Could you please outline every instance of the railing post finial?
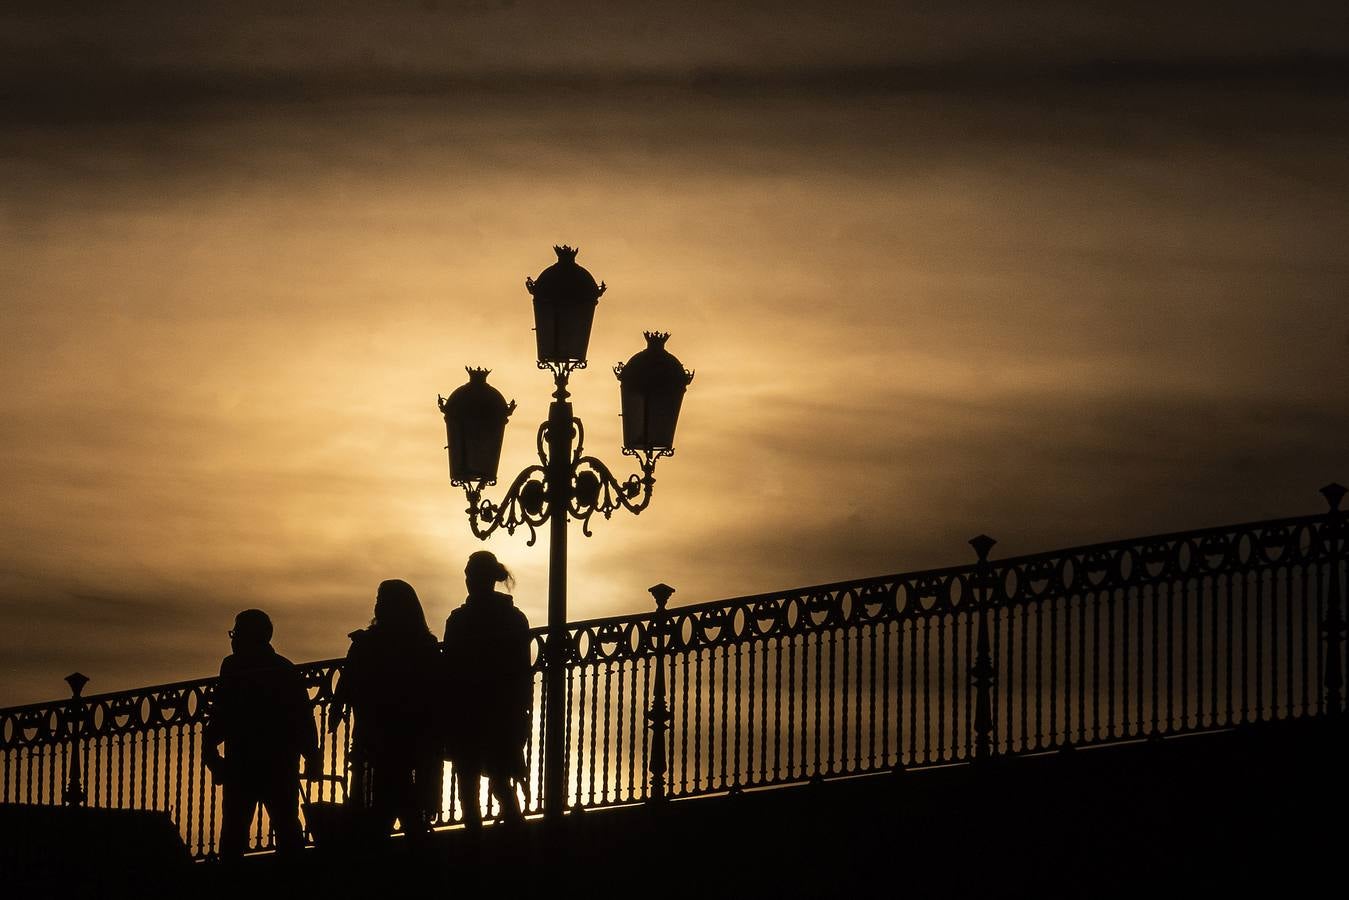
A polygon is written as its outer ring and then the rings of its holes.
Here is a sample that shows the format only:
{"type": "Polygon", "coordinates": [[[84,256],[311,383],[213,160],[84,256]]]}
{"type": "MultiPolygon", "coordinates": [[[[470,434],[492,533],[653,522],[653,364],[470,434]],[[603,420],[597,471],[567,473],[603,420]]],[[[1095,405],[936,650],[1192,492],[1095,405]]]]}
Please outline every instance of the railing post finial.
{"type": "Polygon", "coordinates": [[[70,744],[67,780],[62,797],[63,804],[69,806],[80,806],[85,803],[86,795],[82,785],[81,744],[80,736],[85,715],[85,708],[81,693],[90,679],[78,671],[69,675],[64,679],[70,687],[72,694],[67,713],[68,730],[70,735],[70,744]]]}
{"type": "Polygon", "coordinates": [[[1344,709],[1344,685],[1341,650],[1345,634],[1345,621],[1341,609],[1343,594],[1341,583],[1342,541],[1344,529],[1344,517],[1339,505],[1348,491],[1341,485],[1332,482],[1319,490],[1329,505],[1324,527],[1326,542],[1329,580],[1325,618],[1320,626],[1325,644],[1325,668],[1323,682],[1326,715],[1339,715],[1344,709]]]}
{"type": "Polygon", "coordinates": [[[649,800],[656,801],[665,800],[666,793],[667,751],[667,734],[672,715],[667,706],[664,657],[666,637],[668,630],[667,602],[676,589],[662,583],[649,588],[657,607],[653,623],[656,658],[656,668],[651,706],[645,715],[652,733],[650,755],[648,764],[649,776],[649,800]]]}
{"type": "Polygon", "coordinates": [[[970,671],[971,683],[975,690],[974,740],[973,756],[976,761],[989,760],[993,752],[992,692],[995,681],[995,667],[991,655],[987,616],[992,597],[992,580],[988,554],[997,541],[984,533],[969,540],[977,555],[976,573],[973,582],[978,618],[976,657],[970,671]]]}

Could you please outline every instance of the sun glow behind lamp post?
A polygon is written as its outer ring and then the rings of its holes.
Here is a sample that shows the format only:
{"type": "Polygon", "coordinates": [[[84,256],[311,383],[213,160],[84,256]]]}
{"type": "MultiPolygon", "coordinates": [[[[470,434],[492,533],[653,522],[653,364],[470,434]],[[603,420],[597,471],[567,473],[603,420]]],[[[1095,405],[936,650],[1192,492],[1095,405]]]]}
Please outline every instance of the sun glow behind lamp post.
{"type": "Polygon", "coordinates": [[[665,347],[668,333],[646,332],[647,347],[613,369],[619,381],[623,426],[623,454],[635,457],[641,471],[620,482],[601,460],[585,454],[582,422],[573,416],[568,389],[569,374],[585,367],[590,333],[598,300],[607,287],[574,261],[578,251],[565,245],[554,248],[558,261],[525,284],[533,299],[538,366],[553,373],[554,390],[547,420],[539,426],[535,439],[539,463],[529,465],[512,480],[502,500],[495,503],[481,496],[484,488],[496,483],[505,426],[515,406],[485,381],[489,370],[468,368],[469,382],[438,402],[447,430],[451,484],[464,487],[470,528],[482,540],[503,526],[509,534],[526,527],[531,547],[545,522],[550,525],[550,540],[543,797],[545,816],[556,819],[564,812],[566,796],[564,763],[566,634],[567,540],[569,519],[580,520],[584,535],[590,536],[591,517],[598,512],[607,519],[620,508],[638,514],[650,505],[656,461],[674,453],[674,436],[683,396],[693,377],[665,347]]]}

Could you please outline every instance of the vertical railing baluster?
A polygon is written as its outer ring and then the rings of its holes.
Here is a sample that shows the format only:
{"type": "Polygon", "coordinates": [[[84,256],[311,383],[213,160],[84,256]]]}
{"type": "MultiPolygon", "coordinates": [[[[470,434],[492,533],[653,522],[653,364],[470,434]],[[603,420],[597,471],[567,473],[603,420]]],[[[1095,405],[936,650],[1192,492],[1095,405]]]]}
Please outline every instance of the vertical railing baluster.
{"type": "Polygon", "coordinates": [[[1255,582],[1254,615],[1254,640],[1255,644],[1254,677],[1254,702],[1253,717],[1254,721],[1261,721],[1265,718],[1264,711],[1263,677],[1264,671],[1264,631],[1263,627],[1264,589],[1264,570],[1256,569],[1253,574],[1255,582]]]}
{"type": "MultiPolygon", "coordinates": [[[[992,677],[995,683],[1012,684],[1011,671],[1014,655],[1011,651],[1012,646],[1009,621],[1011,613],[1010,607],[1001,606],[989,610],[990,629],[992,637],[992,658],[994,667],[992,677]],[[1002,653],[1002,645],[1004,626],[1008,629],[1008,653],[1002,653]],[[1000,680],[999,673],[999,665],[1006,667],[1000,680]]],[[[1002,752],[1011,753],[1011,720],[1013,713],[1013,705],[1010,701],[1003,703],[1002,692],[994,692],[991,701],[991,720],[993,733],[1000,736],[1002,740],[1002,752]],[[1001,728],[999,723],[1003,707],[1005,707],[1005,720],[1001,728]]],[[[994,755],[1000,751],[995,741],[993,748],[994,755]]]]}
{"type": "MultiPolygon", "coordinates": [[[[796,647],[797,641],[794,635],[788,634],[786,638],[788,650],[787,742],[786,774],[788,778],[793,778],[797,775],[794,765],[796,757],[797,732],[796,723],[796,700],[798,689],[796,678],[796,647]]],[[[782,609],[783,623],[777,627],[785,628],[788,614],[786,606],[782,609]]],[[[803,765],[805,753],[803,749],[802,753],[803,765]]]]}
{"type": "Polygon", "coordinates": [[[808,619],[811,600],[807,600],[807,619],[811,625],[811,635],[814,639],[814,705],[813,764],[811,779],[820,779],[823,774],[822,767],[824,756],[824,749],[821,742],[823,697],[822,683],[823,671],[822,667],[823,641],[820,631],[814,627],[813,620],[808,619]]]}
{"type": "Polygon", "coordinates": [[[1225,624],[1225,679],[1224,683],[1225,703],[1225,724],[1230,727],[1235,723],[1234,705],[1236,701],[1233,688],[1234,651],[1233,647],[1235,630],[1234,623],[1237,607],[1234,595],[1232,572],[1225,575],[1225,607],[1226,611],[1225,624]]]}
{"type": "Polygon", "coordinates": [[[984,761],[991,758],[993,751],[993,714],[992,705],[995,670],[994,660],[991,654],[988,629],[988,615],[992,597],[991,570],[987,556],[997,541],[982,533],[969,541],[978,556],[973,588],[976,593],[976,604],[978,619],[978,639],[975,662],[971,668],[971,681],[975,689],[975,740],[972,754],[975,760],[984,761]]]}
{"type": "MultiPolygon", "coordinates": [[[[1122,594],[1121,613],[1121,644],[1120,659],[1121,681],[1121,710],[1122,726],[1121,735],[1126,738],[1137,736],[1142,733],[1141,718],[1138,723],[1131,719],[1131,700],[1133,683],[1130,677],[1130,609],[1137,594],[1136,589],[1131,586],[1121,587],[1122,594]]],[[[1141,671],[1137,675],[1141,679],[1141,671]]]]}
{"type": "Polygon", "coordinates": [[[1294,653],[1294,642],[1292,642],[1292,597],[1295,593],[1292,589],[1292,565],[1280,565],[1279,571],[1283,573],[1283,598],[1280,602],[1283,607],[1283,718],[1291,719],[1295,685],[1292,676],[1292,653],[1294,653]]]}
{"type": "MultiPolygon", "coordinates": [[[[691,635],[689,642],[680,649],[680,720],[679,724],[680,740],[679,764],[680,780],[680,794],[685,795],[689,793],[688,781],[690,772],[688,746],[690,730],[689,725],[689,677],[690,655],[689,644],[696,640],[696,636],[691,635]]],[[[694,786],[696,791],[696,780],[694,786]]]]}
{"type": "Polygon", "coordinates": [[[613,748],[611,744],[612,667],[612,660],[605,659],[604,664],[603,739],[602,744],[601,775],[601,788],[600,803],[607,803],[609,799],[610,786],[610,759],[613,748]]]}
{"type": "MultiPolygon", "coordinates": [[[[591,703],[588,727],[590,737],[588,767],[589,786],[589,804],[593,806],[595,802],[596,788],[597,758],[598,754],[597,740],[599,729],[598,701],[600,690],[600,673],[597,661],[590,663],[586,668],[590,669],[591,692],[591,703]]],[[[596,647],[592,642],[592,648],[596,647]]]]}
{"type": "Polygon", "coordinates": [[[1251,584],[1250,573],[1242,572],[1240,576],[1240,648],[1239,660],[1240,668],[1239,680],[1240,696],[1239,724],[1249,723],[1251,719],[1250,698],[1250,612],[1251,602],[1250,598],[1251,584]]]}
{"type": "MultiPolygon", "coordinates": [[[[654,725],[649,724],[641,729],[642,739],[641,767],[643,774],[640,779],[642,785],[641,792],[643,797],[648,800],[653,799],[649,781],[653,757],[652,740],[654,725]]],[[[655,631],[658,627],[658,621],[654,618],[650,625],[653,649],[657,649],[661,652],[662,660],[656,664],[657,676],[660,680],[659,697],[667,713],[665,723],[661,730],[661,735],[665,734],[669,724],[668,710],[665,706],[666,687],[663,672],[663,644],[657,645],[654,638],[655,631]]],[[[649,654],[642,657],[642,697],[656,699],[656,690],[652,674],[653,656],[649,654]]],[[[666,771],[668,767],[665,742],[661,741],[662,746],[660,763],[662,767],[662,788],[666,782],[666,771]]],[[[642,709],[644,719],[650,711],[650,706],[646,705],[642,709]]]]}
{"type": "MultiPolygon", "coordinates": [[[[854,661],[853,668],[855,675],[853,698],[853,717],[854,733],[852,761],[854,773],[863,768],[862,729],[862,705],[863,691],[862,660],[864,655],[863,638],[864,625],[853,624],[849,629],[854,635],[853,645],[854,649],[853,653],[854,661]]],[[[854,621],[862,617],[854,606],[854,621]]],[[[942,690],[942,683],[939,677],[939,691],[942,690]]]]}
{"type": "MultiPolygon", "coordinates": [[[[1279,573],[1270,569],[1260,569],[1261,586],[1268,575],[1268,591],[1261,587],[1261,608],[1268,607],[1269,613],[1269,710],[1265,712],[1263,688],[1257,685],[1256,706],[1260,708],[1260,719],[1272,722],[1279,718],[1279,573]]],[[[1261,613],[1261,621],[1256,623],[1256,634],[1264,634],[1264,613],[1261,613]]]]}
{"type": "Polygon", "coordinates": [[[1281,565],[1284,587],[1281,601],[1284,608],[1284,631],[1285,651],[1284,655],[1285,679],[1284,718],[1293,718],[1294,714],[1295,695],[1294,658],[1295,653],[1294,634],[1294,608],[1293,565],[1281,565]]]}
{"type": "MultiPolygon", "coordinates": [[[[838,626],[831,620],[826,627],[828,639],[828,702],[826,724],[826,757],[824,774],[831,775],[836,773],[835,758],[837,693],[837,669],[838,663],[837,640],[838,626]]],[[[832,610],[829,618],[833,620],[832,610]]]]}
{"type": "Polygon", "coordinates": [[[932,695],[931,680],[932,666],[930,633],[934,616],[931,610],[922,619],[922,673],[923,725],[923,762],[929,764],[934,761],[934,748],[932,738],[932,695]]]}
{"type": "MultiPolygon", "coordinates": [[[[917,637],[918,618],[914,613],[908,617],[909,649],[909,690],[907,695],[909,706],[909,765],[916,767],[919,763],[917,748],[917,637]]],[[[911,595],[913,604],[922,603],[916,594],[911,595]]]]}
{"type": "Polygon", "coordinates": [[[1323,709],[1327,715],[1338,716],[1344,709],[1344,681],[1341,654],[1345,631],[1345,621],[1341,609],[1343,594],[1341,575],[1343,517],[1339,506],[1347,489],[1333,482],[1320,490],[1330,506],[1322,529],[1326,539],[1326,550],[1328,583],[1324,616],[1321,621],[1321,632],[1324,644],[1323,709]]]}
{"type": "Polygon", "coordinates": [[[1021,649],[1021,657],[1019,663],[1021,670],[1021,693],[1016,697],[1017,717],[1017,749],[1026,754],[1031,748],[1031,729],[1029,729],[1029,714],[1031,714],[1031,622],[1031,609],[1024,603],[1013,606],[1009,602],[1008,610],[1017,610],[1017,618],[1021,649]]]}
{"type": "Polygon", "coordinates": [[[1045,669],[1042,601],[1033,599],[1027,594],[1025,601],[1032,612],[1032,616],[1035,639],[1034,716],[1035,725],[1034,746],[1037,751],[1045,748],[1045,727],[1043,706],[1045,682],[1045,669]]]}
{"type": "Polygon", "coordinates": [[[1049,746],[1056,747],[1060,745],[1058,734],[1059,689],[1060,681],[1058,674],[1059,643],[1058,611],[1060,599],[1056,592],[1050,592],[1044,600],[1049,606],[1049,647],[1050,651],[1049,668],[1049,746]]]}
{"type": "MultiPolygon", "coordinates": [[[[773,782],[782,778],[782,742],[786,741],[786,777],[792,777],[792,742],[796,740],[796,725],[792,721],[792,707],[788,706],[786,737],[782,734],[782,639],[782,623],[774,623],[773,650],[773,712],[772,727],[773,749],[773,782]]],[[[768,672],[769,642],[764,640],[764,651],[759,656],[759,681],[764,687],[764,702],[760,703],[765,720],[759,732],[759,781],[768,781],[768,746],[765,742],[769,740],[768,704],[768,672]]],[[[786,686],[791,693],[794,668],[789,667],[786,677],[786,686]]],[[[754,677],[754,663],[750,662],[750,676],[754,677]]]]}
{"type": "Polygon", "coordinates": [[[695,623],[693,634],[694,649],[686,652],[686,659],[690,659],[693,670],[693,708],[692,712],[693,726],[693,772],[692,776],[693,792],[698,794],[702,789],[702,753],[704,732],[702,658],[702,647],[695,623]]]}
{"type": "Polygon", "coordinates": [[[1183,732],[1189,728],[1189,709],[1190,621],[1191,595],[1194,579],[1186,578],[1181,581],[1179,606],[1180,626],[1179,657],[1180,673],[1179,703],[1180,709],[1178,722],[1173,722],[1172,728],[1183,732]]]}
{"type": "Polygon", "coordinates": [[[628,692],[630,699],[628,710],[628,784],[627,797],[629,801],[635,801],[638,797],[636,769],[636,751],[637,745],[636,724],[639,717],[645,713],[644,709],[639,712],[641,699],[645,694],[639,695],[637,690],[638,674],[638,665],[636,659],[628,662],[628,692]]]}
{"type": "Polygon", "coordinates": [[[1092,591],[1082,597],[1091,603],[1091,739],[1098,742],[1101,737],[1101,607],[1103,602],[1100,591],[1092,591]]]}
{"type": "Polygon", "coordinates": [[[1164,584],[1151,585],[1151,640],[1150,655],[1151,667],[1150,671],[1151,689],[1151,726],[1150,737],[1157,738],[1161,736],[1159,724],[1160,707],[1159,698],[1159,666],[1158,655],[1160,651],[1159,628],[1160,606],[1159,594],[1164,584]]]}
{"type": "Polygon", "coordinates": [[[876,769],[877,748],[876,741],[876,705],[877,685],[876,672],[877,625],[874,621],[870,624],[869,637],[868,670],[868,680],[869,686],[868,737],[867,741],[868,753],[866,768],[870,771],[876,769]]]}
{"type": "Polygon", "coordinates": [[[675,590],[664,584],[658,584],[649,589],[656,603],[656,613],[652,624],[655,649],[655,674],[650,707],[646,715],[651,735],[648,766],[649,778],[648,800],[661,801],[666,798],[667,752],[667,733],[672,717],[666,701],[665,653],[668,628],[667,602],[675,590]]]}
{"type": "Polygon", "coordinates": [[[1221,722],[1220,713],[1221,695],[1219,673],[1219,654],[1221,597],[1218,586],[1223,576],[1219,575],[1210,579],[1210,598],[1211,602],[1209,674],[1210,678],[1210,727],[1217,728],[1221,722]]]}
{"type": "MultiPolygon", "coordinates": [[[[581,775],[581,763],[571,749],[573,745],[573,735],[579,732],[579,724],[577,720],[575,681],[579,677],[576,665],[569,665],[565,674],[566,692],[564,711],[565,726],[564,733],[564,771],[569,776],[563,786],[564,807],[571,805],[572,775],[574,770],[577,796],[579,802],[581,775]]],[[[544,800],[545,807],[550,801],[545,795],[544,800]]]]}
{"type": "Polygon", "coordinates": [[[1196,579],[1195,604],[1195,665],[1195,705],[1194,726],[1196,730],[1204,728],[1204,664],[1206,659],[1204,646],[1205,630],[1205,610],[1209,593],[1206,587],[1211,580],[1207,575],[1196,579]]]}
{"type": "Polygon", "coordinates": [[[1165,716],[1162,727],[1162,734],[1172,734],[1175,729],[1175,614],[1177,590],[1183,591],[1186,578],[1183,575],[1176,580],[1165,584],[1163,609],[1165,617],[1164,621],[1163,642],[1165,646],[1165,716]]]}
{"type": "MultiPolygon", "coordinates": [[[[974,695],[975,689],[971,678],[963,678],[964,693],[965,724],[962,746],[965,760],[972,759],[975,738],[974,719],[976,703],[974,695]]],[[[977,611],[972,608],[977,605],[977,600],[973,599],[964,612],[965,628],[965,640],[964,671],[969,671],[976,658],[975,622],[977,617],[977,611]]]]}
{"type": "MultiPolygon", "coordinates": [[[[735,688],[737,717],[733,722],[729,717],[729,696],[732,692],[730,680],[730,666],[729,657],[733,647],[738,654],[741,644],[732,636],[723,640],[720,649],[722,668],[722,690],[720,695],[721,737],[720,776],[722,789],[739,788],[738,783],[731,772],[732,766],[729,756],[729,733],[734,730],[738,741],[741,723],[738,718],[740,687],[735,688]]],[[[734,621],[728,616],[728,622],[734,621]]]]}
{"type": "MultiPolygon", "coordinates": [[[[755,729],[754,712],[754,649],[759,641],[754,637],[753,620],[749,618],[750,612],[746,611],[745,625],[746,643],[735,645],[735,745],[733,750],[735,763],[734,787],[741,788],[743,784],[754,784],[754,735],[758,734],[762,742],[767,738],[766,729],[755,729]],[[741,769],[741,737],[745,738],[745,768],[741,769]],[[745,656],[749,656],[749,685],[745,680],[745,656]],[[745,719],[741,720],[741,694],[745,694],[745,719]]],[[[764,701],[761,705],[768,709],[768,684],[764,684],[764,701]]],[[[764,649],[768,653],[768,641],[764,641],[764,649]]]]}
{"type": "Polygon", "coordinates": [[[1107,739],[1114,740],[1117,735],[1116,698],[1116,609],[1118,589],[1113,584],[1115,572],[1112,576],[1112,584],[1106,588],[1107,622],[1107,739]]]}
{"type": "Polygon", "coordinates": [[[1079,739],[1076,743],[1088,743],[1089,729],[1085,701],[1088,688],[1088,667],[1087,640],[1088,599],[1090,595],[1084,590],[1075,591],[1078,609],[1078,624],[1077,628],[1078,644],[1077,673],[1076,683],[1077,689],[1077,718],[1079,739]]]}
{"type": "Polygon", "coordinates": [[[85,804],[86,794],[83,785],[81,754],[82,735],[84,730],[85,708],[82,692],[89,680],[85,675],[75,672],[65,678],[72,695],[65,712],[65,729],[69,735],[68,772],[62,796],[62,804],[69,806],[81,806],[85,804]]]}
{"type": "Polygon", "coordinates": [[[1312,714],[1310,694],[1309,659],[1311,651],[1309,644],[1309,631],[1319,623],[1309,624],[1310,593],[1315,571],[1311,563],[1303,563],[1299,568],[1299,616],[1298,629],[1300,646],[1298,655],[1299,661],[1300,715],[1304,717],[1312,714]]]}

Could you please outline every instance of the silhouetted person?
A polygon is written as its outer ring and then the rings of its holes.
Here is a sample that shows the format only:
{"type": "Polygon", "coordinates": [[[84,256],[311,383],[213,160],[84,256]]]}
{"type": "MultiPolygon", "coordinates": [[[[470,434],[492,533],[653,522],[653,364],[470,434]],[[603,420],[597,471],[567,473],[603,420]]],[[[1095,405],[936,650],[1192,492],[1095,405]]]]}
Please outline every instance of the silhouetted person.
{"type": "MultiPolygon", "coordinates": [[[[379,585],[370,627],[350,633],[351,642],[335,697],[339,713],[348,706],[355,714],[351,753],[352,769],[351,797],[370,814],[366,823],[380,837],[389,834],[397,817],[407,835],[420,836],[428,830],[429,818],[439,809],[443,770],[435,699],[440,661],[437,643],[427,624],[421,604],[412,586],[402,580],[386,580],[379,585]]],[[[336,730],[341,714],[330,719],[330,728],[336,730]]]]}
{"type": "Polygon", "coordinates": [[[480,828],[479,787],[484,774],[506,822],[516,824],[524,821],[512,781],[527,778],[523,749],[529,735],[532,694],[529,624],[524,614],[514,606],[512,596],[495,591],[495,584],[512,580],[508,570],[487,550],[471,554],[465,569],[467,600],[448,616],[444,636],[446,679],[446,754],[455,767],[466,826],[480,828]]]}
{"type": "Polygon", "coordinates": [[[240,858],[247,846],[249,828],[259,803],[265,806],[275,832],[277,849],[286,852],[303,848],[304,842],[298,818],[300,758],[304,758],[307,772],[317,773],[321,765],[311,704],[296,666],[271,648],[272,624],[265,611],[250,609],[239,613],[229,634],[233,653],[223,659],[204,736],[204,762],[223,791],[220,854],[226,861],[240,858]],[[223,758],[217,748],[222,742],[225,750],[223,758]]]}

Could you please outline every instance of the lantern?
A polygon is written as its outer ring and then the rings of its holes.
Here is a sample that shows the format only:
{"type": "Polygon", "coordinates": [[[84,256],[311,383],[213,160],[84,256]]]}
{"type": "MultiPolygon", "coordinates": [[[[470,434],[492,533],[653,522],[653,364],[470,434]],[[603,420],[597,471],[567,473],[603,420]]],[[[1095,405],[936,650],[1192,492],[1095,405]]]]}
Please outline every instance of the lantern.
{"type": "Polygon", "coordinates": [[[624,450],[655,452],[673,450],[675,431],[684,393],[693,376],[665,347],[669,333],[645,332],[647,347],[633,356],[627,363],[616,366],[614,371],[620,383],[624,450]]]}
{"type": "Polygon", "coordinates": [[[543,271],[536,280],[526,278],[526,286],[533,299],[538,360],[542,363],[583,363],[586,359],[588,345],[596,304],[606,288],[602,282],[598,284],[586,269],[576,264],[577,249],[564,245],[554,247],[558,261],[543,271]]]}
{"type": "Polygon", "coordinates": [[[451,393],[448,398],[440,397],[438,403],[446,424],[451,482],[455,486],[473,482],[495,484],[506,423],[516,405],[514,401],[507,403],[501,393],[485,382],[490,370],[479,368],[468,368],[469,381],[451,393]]]}

